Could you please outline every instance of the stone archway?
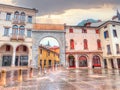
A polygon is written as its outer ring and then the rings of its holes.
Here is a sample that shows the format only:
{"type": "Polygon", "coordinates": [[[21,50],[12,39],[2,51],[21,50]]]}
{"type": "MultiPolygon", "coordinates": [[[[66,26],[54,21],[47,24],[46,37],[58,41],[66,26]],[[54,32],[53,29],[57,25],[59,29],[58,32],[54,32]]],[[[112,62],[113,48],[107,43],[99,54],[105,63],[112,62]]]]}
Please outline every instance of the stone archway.
{"type": "Polygon", "coordinates": [[[60,46],[60,65],[61,63],[64,67],[65,65],[65,31],[63,30],[36,30],[32,31],[33,42],[32,53],[33,59],[32,57],[33,61],[32,66],[34,67],[38,67],[38,50],[39,44],[42,39],[46,37],[51,37],[55,38],[58,42],[60,46]]]}

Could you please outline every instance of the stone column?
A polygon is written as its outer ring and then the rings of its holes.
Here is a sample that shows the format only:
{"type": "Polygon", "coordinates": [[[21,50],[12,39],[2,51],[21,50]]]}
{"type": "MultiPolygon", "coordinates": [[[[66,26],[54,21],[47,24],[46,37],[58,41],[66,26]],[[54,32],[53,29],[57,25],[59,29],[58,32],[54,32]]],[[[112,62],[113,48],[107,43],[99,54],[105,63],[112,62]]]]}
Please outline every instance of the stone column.
{"type": "Polygon", "coordinates": [[[1,78],[2,86],[5,86],[6,84],[6,72],[7,71],[3,70],[1,72],[1,78]]]}
{"type": "Polygon", "coordinates": [[[33,44],[33,45],[32,48],[33,46],[32,51],[32,67],[38,67],[38,44],[36,43],[37,44],[33,44]]]}
{"type": "Polygon", "coordinates": [[[90,68],[91,70],[92,66],[92,55],[89,55],[89,57],[87,61],[88,63],[88,68],[90,68]]]}
{"type": "Polygon", "coordinates": [[[104,68],[105,67],[104,63],[104,59],[100,58],[101,60],[100,59],[101,63],[101,68],[104,68]]]}
{"type": "Polygon", "coordinates": [[[69,68],[68,56],[67,54],[65,57],[65,64],[66,68],[69,68]]]}
{"type": "Polygon", "coordinates": [[[18,71],[18,81],[21,82],[22,82],[22,78],[23,80],[22,75],[22,70],[20,68],[18,71]]]}
{"type": "Polygon", "coordinates": [[[15,66],[15,60],[16,54],[16,50],[17,49],[13,48],[13,52],[12,61],[12,66],[15,66]]]}
{"type": "Polygon", "coordinates": [[[92,60],[88,60],[88,68],[92,69],[92,60]]]}
{"type": "Polygon", "coordinates": [[[107,67],[108,69],[112,69],[111,63],[110,59],[106,59],[107,63],[107,67]]]}
{"type": "Polygon", "coordinates": [[[75,55],[75,65],[77,69],[79,67],[78,63],[79,65],[77,55],[75,55]]]}
{"type": "Polygon", "coordinates": [[[32,59],[32,48],[31,47],[33,46],[29,46],[28,49],[29,49],[28,58],[28,67],[32,66],[31,65],[32,59]]]}
{"type": "Polygon", "coordinates": [[[115,58],[113,60],[115,70],[116,69],[118,69],[117,59],[115,58]]]}

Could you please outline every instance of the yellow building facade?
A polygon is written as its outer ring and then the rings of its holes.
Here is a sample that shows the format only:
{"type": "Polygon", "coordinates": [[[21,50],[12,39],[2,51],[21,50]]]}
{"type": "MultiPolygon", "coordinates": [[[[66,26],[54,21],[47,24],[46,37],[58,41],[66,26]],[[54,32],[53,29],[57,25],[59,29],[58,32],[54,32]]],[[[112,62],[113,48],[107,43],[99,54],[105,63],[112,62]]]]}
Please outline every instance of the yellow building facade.
{"type": "Polygon", "coordinates": [[[43,69],[45,66],[47,68],[48,67],[52,67],[59,63],[60,62],[59,55],[59,54],[55,52],[44,46],[39,46],[39,48],[38,53],[39,51],[38,60],[38,64],[39,68],[41,65],[43,69]]]}

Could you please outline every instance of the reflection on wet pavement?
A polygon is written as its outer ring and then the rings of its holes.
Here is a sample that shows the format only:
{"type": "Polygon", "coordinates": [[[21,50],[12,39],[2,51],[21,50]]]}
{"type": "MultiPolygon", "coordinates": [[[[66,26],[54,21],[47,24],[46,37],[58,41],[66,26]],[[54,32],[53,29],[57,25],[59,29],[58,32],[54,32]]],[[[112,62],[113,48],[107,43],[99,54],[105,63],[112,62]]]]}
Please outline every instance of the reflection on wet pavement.
{"type": "Polygon", "coordinates": [[[52,72],[46,75],[41,77],[37,77],[30,80],[27,80],[21,83],[17,86],[18,88],[13,90],[120,90],[120,70],[114,70],[98,69],[75,69],[77,70],[72,69],[71,70],[67,70],[57,71],[52,72]]]}

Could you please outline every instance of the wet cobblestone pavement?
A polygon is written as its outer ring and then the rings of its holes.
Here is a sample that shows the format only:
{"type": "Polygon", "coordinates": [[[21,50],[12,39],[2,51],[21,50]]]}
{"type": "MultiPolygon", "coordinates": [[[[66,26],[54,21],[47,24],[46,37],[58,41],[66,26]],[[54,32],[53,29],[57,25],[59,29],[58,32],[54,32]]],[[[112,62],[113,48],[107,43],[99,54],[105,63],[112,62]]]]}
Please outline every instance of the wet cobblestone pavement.
{"type": "Polygon", "coordinates": [[[42,76],[32,78],[32,79],[25,81],[21,83],[16,87],[12,88],[13,87],[9,88],[10,87],[1,88],[0,90],[120,90],[120,70],[108,70],[102,69],[104,70],[98,69],[91,70],[85,69],[79,69],[73,70],[75,69],[71,69],[67,70],[55,71],[41,77],[42,76]]]}

